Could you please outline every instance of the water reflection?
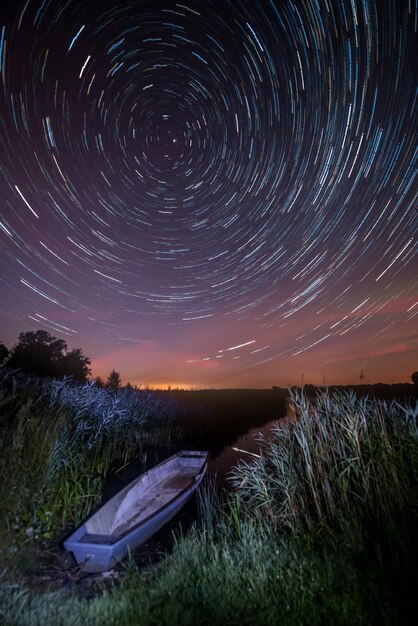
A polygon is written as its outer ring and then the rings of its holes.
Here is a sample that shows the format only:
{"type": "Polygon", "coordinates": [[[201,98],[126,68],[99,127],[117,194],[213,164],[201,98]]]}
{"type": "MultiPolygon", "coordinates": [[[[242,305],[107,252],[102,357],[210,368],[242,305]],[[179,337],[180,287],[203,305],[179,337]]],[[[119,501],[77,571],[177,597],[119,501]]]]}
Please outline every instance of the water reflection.
{"type": "Polygon", "coordinates": [[[231,471],[241,459],[246,462],[250,462],[252,458],[259,456],[261,449],[262,451],[263,441],[270,438],[274,426],[278,421],[282,422],[287,419],[293,419],[294,415],[293,408],[287,398],[280,414],[275,419],[267,421],[264,425],[250,428],[243,434],[237,437],[235,441],[224,448],[219,455],[210,455],[208,463],[208,472],[215,480],[219,488],[231,488],[228,478],[231,471]]]}
{"type": "Polygon", "coordinates": [[[252,454],[259,455],[260,451],[260,441],[261,437],[268,437],[276,420],[269,422],[260,428],[251,428],[245,435],[238,437],[234,443],[230,446],[225,447],[219,455],[215,456],[209,456],[208,465],[208,474],[214,478],[219,488],[227,488],[231,486],[228,483],[228,476],[233,467],[242,459],[247,462],[252,460],[252,454]]]}

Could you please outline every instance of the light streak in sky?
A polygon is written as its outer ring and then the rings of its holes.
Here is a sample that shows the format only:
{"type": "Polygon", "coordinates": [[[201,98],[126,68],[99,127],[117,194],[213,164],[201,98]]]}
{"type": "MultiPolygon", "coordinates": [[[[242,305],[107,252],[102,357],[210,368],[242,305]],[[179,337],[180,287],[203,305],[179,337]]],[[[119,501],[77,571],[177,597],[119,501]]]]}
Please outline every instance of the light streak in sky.
{"type": "Polygon", "coordinates": [[[179,379],[206,385],[266,386],[300,380],[301,369],[321,383],[324,363],[331,363],[339,382],[348,382],[364,361],[377,369],[369,375],[386,380],[399,374],[406,380],[415,365],[417,307],[416,251],[417,165],[417,4],[408,0],[361,0],[298,2],[271,0],[202,3],[198,0],[127,3],[116,0],[79,3],[75,0],[26,0],[0,5],[0,94],[1,108],[0,301],[1,340],[12,345],[20,331],[44,322],[57,333],[75,331],[81,348],[95,360],[114,353],[114,367],[124,373],[125,363],[141,377],[152,364],[154,380],[179,379]]]}

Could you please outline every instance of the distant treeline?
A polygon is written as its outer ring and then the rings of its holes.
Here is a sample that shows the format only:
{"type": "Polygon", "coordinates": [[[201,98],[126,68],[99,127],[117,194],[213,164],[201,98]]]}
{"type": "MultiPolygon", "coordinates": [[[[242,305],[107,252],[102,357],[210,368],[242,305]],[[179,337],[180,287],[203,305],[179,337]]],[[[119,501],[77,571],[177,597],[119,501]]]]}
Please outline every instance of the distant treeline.
{"type": "MultiPolygon", "coordinates": [[[[60,378],[69,377],[76,381],[86,382],[92,373],[90,369],[91,359],[79,348],[69,350],[64,339],[58,339],[45,330],[20,332],[17,343],[9,350],[0,340],[0,368],[7,368],[19,370],[23,373],[43,377],[60,378]]],[[[199,398],[205,406],[214,405],[218,408],[221,403],[225,408],[231,401],[236,411],[238,406],[243,412],[253,411],[260,402],[266,409],[269,404],[273,408],[278,395],[284,397],[289,395],[289,389],[274,386],[270,389],[214,389],[196,390],[170,389],[163,392],[175,396],[182,395],[182,400],[193,401],[199,398]]],[[[327,389],[335,392],[352,390],[359,396],[369,395],[379,398],[401,398],[418,396],[418,371],[411,374],[413,384],[407,383],[384,384],[336,385],[327,387],[308,384],[303,386],[304,395],[314,398],[318,393],[327,389]]],[[[120,373],[112,369],[106,381],[98,377],[93,380],[98,387],[106,387],[115,390],[122,387],[120,373]]],[[[302,391],[301,387],[295,386],[291,389],[302,391]]],[[[127,383],[126,388],[137,388],[127,383]]]]}
{"type": "MultiPolygon", "coordinates": [[[[278,396],[289,397],[289,388],[283,388],[276,385],[269,389],[251,389],[247,388],[225,389],[209,389],[197,390],[175,389],[164,390],[163,393],[179,397],[183,396],[192,402],[198,399],[215,405],[220,401],[240,402],[245,408],[258,402],[264,402],[268,397],[268,401],[276,402],[278,396]]],[[[292,386],[290,390],[304,393],[308,397],[316,397],[319,393],[327,391],[331,392],[352,391],[359,396],[369,395],[378,398],[392,398],[397,397],[401,398],[418,396],[418,383],[397,383],[391,384],[377,383],[375,384],[351,385],[340,385],[320,386],[307,384],[302,387],[292,386]]]]}
{"type": "MultiPolygon", "coordinates": [[[[331,392],[353,391],[359,396],[369,396],[381,399],[388,398],[397,398],[418,397],[418,385],[410,383],[396,383],[392,384],[380,383],[374,384],[350,385],[332,385],[328,387],[318,386],[306,384],[303,388],[304,394],[309,397],[314,397],[320,392],[327,389],[331,392]]],[[[294,387],[292,388],[300,391],[301,387],[294,387]]]]}

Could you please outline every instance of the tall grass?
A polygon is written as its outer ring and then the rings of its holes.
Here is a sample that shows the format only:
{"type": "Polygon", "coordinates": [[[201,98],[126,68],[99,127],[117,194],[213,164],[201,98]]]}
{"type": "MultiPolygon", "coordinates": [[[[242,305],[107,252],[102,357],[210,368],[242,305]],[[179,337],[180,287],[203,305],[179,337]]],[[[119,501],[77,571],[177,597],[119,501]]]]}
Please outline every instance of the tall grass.
{"type": "Polygon", "coordinates": [[[251,463],[241,461],[232,474],[231,481],[238,490],[248,510],[263,517],[276,527],[289,531],[314,528],[326,532],[345,528],[348,520],[354,524],[353,516],[359,516],[364,521],[408,515],[416,504],[418,437],[415,407],[402,406],[397,402],[379,402],[350,393],[330,394],[326,391],[321,391],[315,403],[309,404],[304,396],[294,393],[292,398],[298,418],[286,424],[276,423],[270,440],[264,442],[264,454],[251,463]]]}
{"type": "Polygon", "coordinates": [[[1,544],[13,550],[32,539],[48,538],[69,523],[78,524],[100,500],[103,489],[103,482],[112,462],[126,463],[146,446],[168,445],[176,434],[172,426],[175,415],[175,405],[152,392],[125,389],[110,391],[89,383],[82,385],[69,380],[39,379],[0,369],[0,505],[4,514],[0,529],[1,544]]]}
{"type": "Polygon", "coordinates": [[[200,494],[200,518],[187,535],[178,537],[173,550],[152,574],[143,575],[132,562],[127,568],[120,585],[87,602],[63,593],[35,596],[19,587],[3,586],[0,590],[0,616],[6,616],[8,624],[31,625],[49,623],[65,626],[71,624],[166,625],[261,624],[266,625],[391,625],[415,624],[418,618],[416,595],[418,552],[416,533],[418,518],[417,486],[418,466],[417,410],[409,404],[382,403],[348,394],[321,392],[315,402],[310,403],[302,396],[292,395],[297,417],[292,421],[276,425],[270,439],[264,441],[260,458],[237,466],[231,476],[236,491],[221,500],[210,483],[200,494]]]}
{"type": "Polygon", "coordinates": [[[377,622],[384,622],[382,606],[397,624],[406,619],[407,608],[418,618],[415,590],[418,580],[418,543],[416,539],[418,524],[418,451],[417,405],[383,402],[349,393],[332,394],[326,390],[319,393],[315,402],[309,403],[303,395],[292,394],[297,418],[286,424],[277,423],[270,439],[263,442],[264,451],[260,458],[248,463],[241,461],[232,473],[231,479],[239,495],[241,515],[273,530],[279,536],[304,547],[310,553],[327,555],[327,559],[341,572],[344,562],[362,584],[359,589],[364,611],[371,610],[378,615],[377,622]]]}

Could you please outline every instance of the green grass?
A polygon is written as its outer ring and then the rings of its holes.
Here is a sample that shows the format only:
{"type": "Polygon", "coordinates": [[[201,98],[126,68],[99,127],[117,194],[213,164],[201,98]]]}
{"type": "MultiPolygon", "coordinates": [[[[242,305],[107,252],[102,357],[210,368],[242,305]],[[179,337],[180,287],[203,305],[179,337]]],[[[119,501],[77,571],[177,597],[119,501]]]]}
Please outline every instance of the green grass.
{"type": "MultiPolygon", "coordinates": [[[[71,624],[191,624],[321,624],[370,623],[368,614],[364,611],[362,588],[351,567],[341,563],[330,562],[327,555],[320,556],[304,549],[296,543],[278,541],[268,530],[245,525],[240,528],[239,537],[230,535],[231,529],[225,528],[215,537],[201,530],[193,530],[187,538],[182,538],[159,571],[147,579],[134,570],[127,572],[123,585],[87,602],[61,593],[33,596],[28,592],[4,588],[0,603],[9,624],[32,625],[50,623],[57,626],[71,624]]],[[[389,620],[381,623],[394,623],[389,620]]]]}
{"type": "Polygon", "coordinates": [[[386,403],[358,397],[353,393],[331,395],[323,391],[311,406],[302,395],[293,398],[299,418],[292,423],[277,423],[273,437],[265,446],[265,454],[249,464],[242,461],[234,473],[233,480],[249,510],[259,514],[275,526],[287,530],[293,529],[329,533],[341,529],[345,532],[347,519],[353,520],[353,513],[361,521],[366,523],[398,515],[404,519],[408,518],[408,507],[416,503],[414,496],[418,479],[417,466],[417,431],[415,411],[412,407],[402,407],[396,402],[386,403]]]}
{"type": "MultiPolygon", "coordinates": [[[[404,403],[385,403],[349,394],[322,392],[313,404],[297,394],[293,399],[299,417],[294,422],[278,423],[270,440],[264,440],[262,457],[249,463],[240,463],[231,476],[237,490],[220,501],[209,481],[200,494],[200,519],[185,536],[178,537],[171,553],[150,573],[143,574],[132,561],[125,565],[120,583],[87,601],[65,591],[37,595],[23,586],[12,566],[5,570],[0,588],[0,620],[9,625],[49,624],[66,626],[74,624],[160,625],[217,624],[309,625],[414,624],[418,618],[416,588],[418,581],[418,495],[418,445],[416,408],[404,403]]],[[[152,429],[152,410],[149,405],[146,419],[127,420],[128,405],[97,395],[93,403],[86,390],[60,388],[55,396],[29,392],[27,386],[15,394],[15,416],[12,420],[8,407],[2,424],[8,438],[2,442],[4,453],[12,457],[25,478],[13,483],[11,470],[4,470],[13,487],[3,532],[10,551],[26,543],[24,528],[43,512],[39,528],[53,533],[62,522],[75,519],[82,498],[87,500],[86,511],[100,492],[102,483],[93,484],[107,470],[105,460],[110,453],[117,457],[163,432],[161,422],[152,429]],[[22,517],[33,499],[32,518],[13,520],[16,509],[22,517]],[[45,397],[54,420],[45,429],[45,397]],[[54,501],[45,495],[54,483],[61,485],[54,501]],[[124,427],[106,417],[116,411],[124,427]]]]}
{"type": "Polygon", "coordinates": [[[0,556],[12,579],[19,576],[15,555],[21,554],[19,561],[25,562],[25,549],[33,540],[48,539],[58,535],[67,524],[78,525],[101,499],[104,479],[112,463],[124,464],[146,447],[169,445],[179,433],[172,425],[174,418],[173,407],[151,392],[131,390],[108,391],[91,384],[82,385],[65,380],[41,380],[1,370],[0,385],[0,508],[3,514],[0,524],[0,556]]]}
{"type": "Polygon", "coordinates": [[[61,593],[32,595],[27,591],[3,587],[0,603],[8,624],[30,625],[53,624],[57,626],[75,624],[161,625],[228,624],[302,625],[341,624],[408,624],[393,590],[387,595],[382,593],[384,581],[379,573],[360,569],[347,550],[317,549],[308,548],[295,539],[279,538],[265,526],[232,523],[227,516],[213,535],[206,529],[195,529],[177,542],[173,552],[153,575],[144,578],[134,566],[128,567],[122,585],[88,601],[61,593]]]}

